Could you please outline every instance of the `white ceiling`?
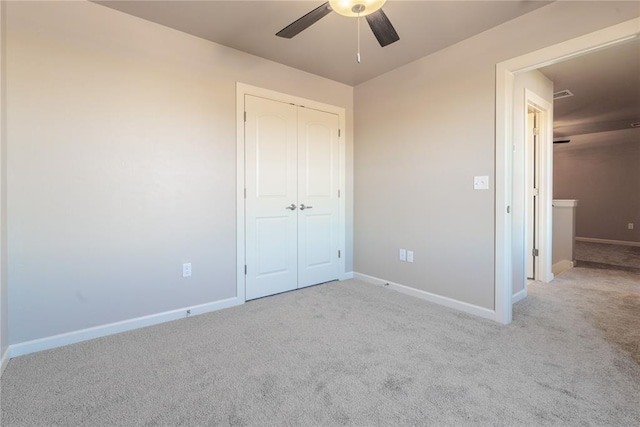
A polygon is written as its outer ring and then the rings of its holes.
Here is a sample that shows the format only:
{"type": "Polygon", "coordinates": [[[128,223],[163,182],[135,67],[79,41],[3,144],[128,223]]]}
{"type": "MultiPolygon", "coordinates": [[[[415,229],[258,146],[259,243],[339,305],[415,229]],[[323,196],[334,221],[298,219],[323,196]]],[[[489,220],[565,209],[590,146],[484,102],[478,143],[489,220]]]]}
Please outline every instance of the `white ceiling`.
{"type": "MultiPolygon", "coordinates": [[[[324,2],[320,0],[295,1],[141,0],[111,1],[95,1],[111,8],[252,54],[352,86],[356,85],[550,3],[546,1],[518,0],[509,1],[459,0],[431,1],[409,1],[389,0],[383,8],[399,34],[401,40],[384,48],[380,47],[365,21],[361,22],[361,64],[356,63],[357,20],[331,13],[292,39],[278,38],[275,33],[324,2]]],[[[555,90],[570,89],[576,96],[558,100],[554,104],[554,135],[560,137],[629,128],[630,123],[640,121],[640,40],[613,47],[546,67],[540,70],[555,82],[555,90]]]]}
{"type": "Polygon", "coordinates": [[[356,63],[357,41],[357,19],[331,13],[292,39],[278,38],[275,33],[321,4],[325,0],[293,1],[166,1],[143,0],[111,1],[98,1],[98,3],[226,46],[353,86],[363,82],[543,6],[550,2],[525,0],[503,1],[403,1],[389,0],[382,8],[401,37],[399,41],[383,48],[377,42],[364,19],[361,24],[361,64],[356,63]]]}

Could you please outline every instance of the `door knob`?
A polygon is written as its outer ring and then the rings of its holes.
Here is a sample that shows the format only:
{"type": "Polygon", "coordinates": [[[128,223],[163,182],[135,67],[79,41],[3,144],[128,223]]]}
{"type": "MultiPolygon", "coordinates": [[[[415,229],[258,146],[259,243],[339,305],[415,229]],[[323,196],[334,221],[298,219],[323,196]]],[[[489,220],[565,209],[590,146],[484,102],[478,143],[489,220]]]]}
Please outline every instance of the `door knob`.
{"type": "Polygon", "coordinates": [[[310,209],[313,207],[311,206],[306,206],[303,204],[300,205],[300,210],[310,209]]]}
{"type": "Polygon", "coordinates": [[[296,205],[295,204],[291,204],[291,205],[285,208],[286,209],[292,210],[292,211],[296,209],[296,205]]]}

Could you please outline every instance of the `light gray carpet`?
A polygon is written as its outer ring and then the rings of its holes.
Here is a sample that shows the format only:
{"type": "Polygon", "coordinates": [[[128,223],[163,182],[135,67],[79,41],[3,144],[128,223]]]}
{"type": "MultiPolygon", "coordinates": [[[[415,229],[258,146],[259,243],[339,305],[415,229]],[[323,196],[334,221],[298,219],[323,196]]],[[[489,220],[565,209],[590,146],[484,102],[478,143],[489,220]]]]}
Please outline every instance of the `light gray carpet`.
{"type": "Polygon", "coordinates": [[[10,361],[1,381],[2,426],[79,425],[214,425],[305,426],[328,425],[574,425],[621,426],[640,425],[640,367],[631,354],[638,351],[640,276],[625,272],[576,268],[559,276],[553,284],[532,284],[527,299],[516,304],[513,324],[502,326],[355,280],[323,285],[247,303],[243,306],[17,358],[10,361]]]}
{"type": "Polygon", "coordinates": [[[631,246],[608,244],[579,241],[575,241],[575,252],[574,256],[578,265],[587,267],[616,269],[620,269],[628,271],[640,272],[640,246],[631,246]]]}

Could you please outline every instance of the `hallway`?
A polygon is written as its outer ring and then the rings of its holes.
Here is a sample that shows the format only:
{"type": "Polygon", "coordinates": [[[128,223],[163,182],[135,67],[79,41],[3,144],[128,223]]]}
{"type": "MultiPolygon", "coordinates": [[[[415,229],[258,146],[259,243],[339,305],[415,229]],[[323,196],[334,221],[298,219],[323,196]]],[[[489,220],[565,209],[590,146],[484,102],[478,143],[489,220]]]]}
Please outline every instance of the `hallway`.
{"type": "Polygon", "coordinates": [[[614,269],[633,272],[640,273],[640,246],[631,246],[575,241],[575,257],[578,266],[588,268],[614,269]]]}

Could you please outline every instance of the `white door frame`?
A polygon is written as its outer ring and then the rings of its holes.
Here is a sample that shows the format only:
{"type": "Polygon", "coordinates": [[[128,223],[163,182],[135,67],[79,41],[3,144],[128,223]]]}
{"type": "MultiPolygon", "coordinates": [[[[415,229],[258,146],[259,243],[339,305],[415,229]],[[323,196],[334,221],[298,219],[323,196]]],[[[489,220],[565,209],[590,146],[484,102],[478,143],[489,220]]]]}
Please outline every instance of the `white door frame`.
{"type": "MultiPolygon", "coordinates": [[[[496,124],[495,179],[496,183],[495,204],[495,320],[506,325],[512,321],[512,275],[511,262],[514,255],[511,251],[512,245],[512,217],[510,213],[513,197],[523,197],[523,188],[513,189],[512,173],[513,169],[511,140],[513,133],[512,125],[513,105],[513,82],[515,73],[529,71],[620,43],[637,38],[640,34],[640,17],[612,26],[496,64],[496,124]]],[[[551,244],[550,231],[546,239],[546,245],[551,244]]],[[[552,253],[550,246],[547,252],[552,253]]],[[[545,197],[553,197],[550,193],[545,197]]]]}
{"type": "MultiPolygon", "coordinates": [[[[525,89],[525,116],[530,106],[539,112],[540,121],[539,126],[537,154],[539,161],[537,165],[539,191],[534,215],[536,219],[539,255],[534,270],[534,276],[536,280],[546,282],[552,281],[554,277],[552,271],[552,210],[553,188],[553,105],[529,89],[525,89]]],[[[525,264],[525,273],[522,278],[523,288],[526,292],[527,273],[525,264]]],[[[519,189],[514,188],[514,198],[518,193],[519,189]]],[[[523,227],[529,235],[531,230],[527,227],[523,227]]],[[[527,154],[525,165],[530,163],[527,154]]],[[[523,194],[527,194],[527,189],[523,188],[523,194]]]]}
{"type": "MultiPolygon", "coordinates": [[[[539,248],[539,240],[537,236],[539,228],[537,224],[537,204],[533,202],[539,197],[535,193],[535,189],[539,187],[535,178],[540,176],[537,167],[539,164],[539,157],[538,152],[539,144],[536,125],[539,120],[539,112],[525,100],[526,132],[523,139],[523,149],[525,170],[524,183],[525,181],[524,220],[525,222],[523,244],[525,248],[525,258],[523,263],[526,279],[526,283],[523,284],[524,279],[515,277],[515,280],[523,291],[523,297],[526,297],[526,285],[529,281],[539,277],[538,270],[539,264],[532,252],[535,250],[537,242],[539,248]]],[[[518,254],[514,252],[514,257],[518,254]]],[[[514,142],[516,137],[517,133],[514,137],[514,142]]],[[[516,289],[520,288],[516,285],[516,289]]]]}
{"type": "Polygon", "coordinates": [[[339,141],[339,186],[341,193],[339,200],[339,222],[338,239],[341,256],[339,260],[339,280],[348,278],[345,269],[346,227],[346,199],[345,195],[346,179],[346,109],[331,105],[245,84],[238,82],[236,86],[236,119],[237,124],[236,139],[236,168],[237,172],[236,179],[237,186],[236,195],[236,216],[237,220],[236,227],[237,242],[236,260],[237,264],[236,275],[237,297],[241,302],[246,302],[245,285],[245,214],[244,193],[245,189],[244,106],[244,95],[250,95],[293,104],[331,113],[338,115],[340,132],[339,141]]]}

